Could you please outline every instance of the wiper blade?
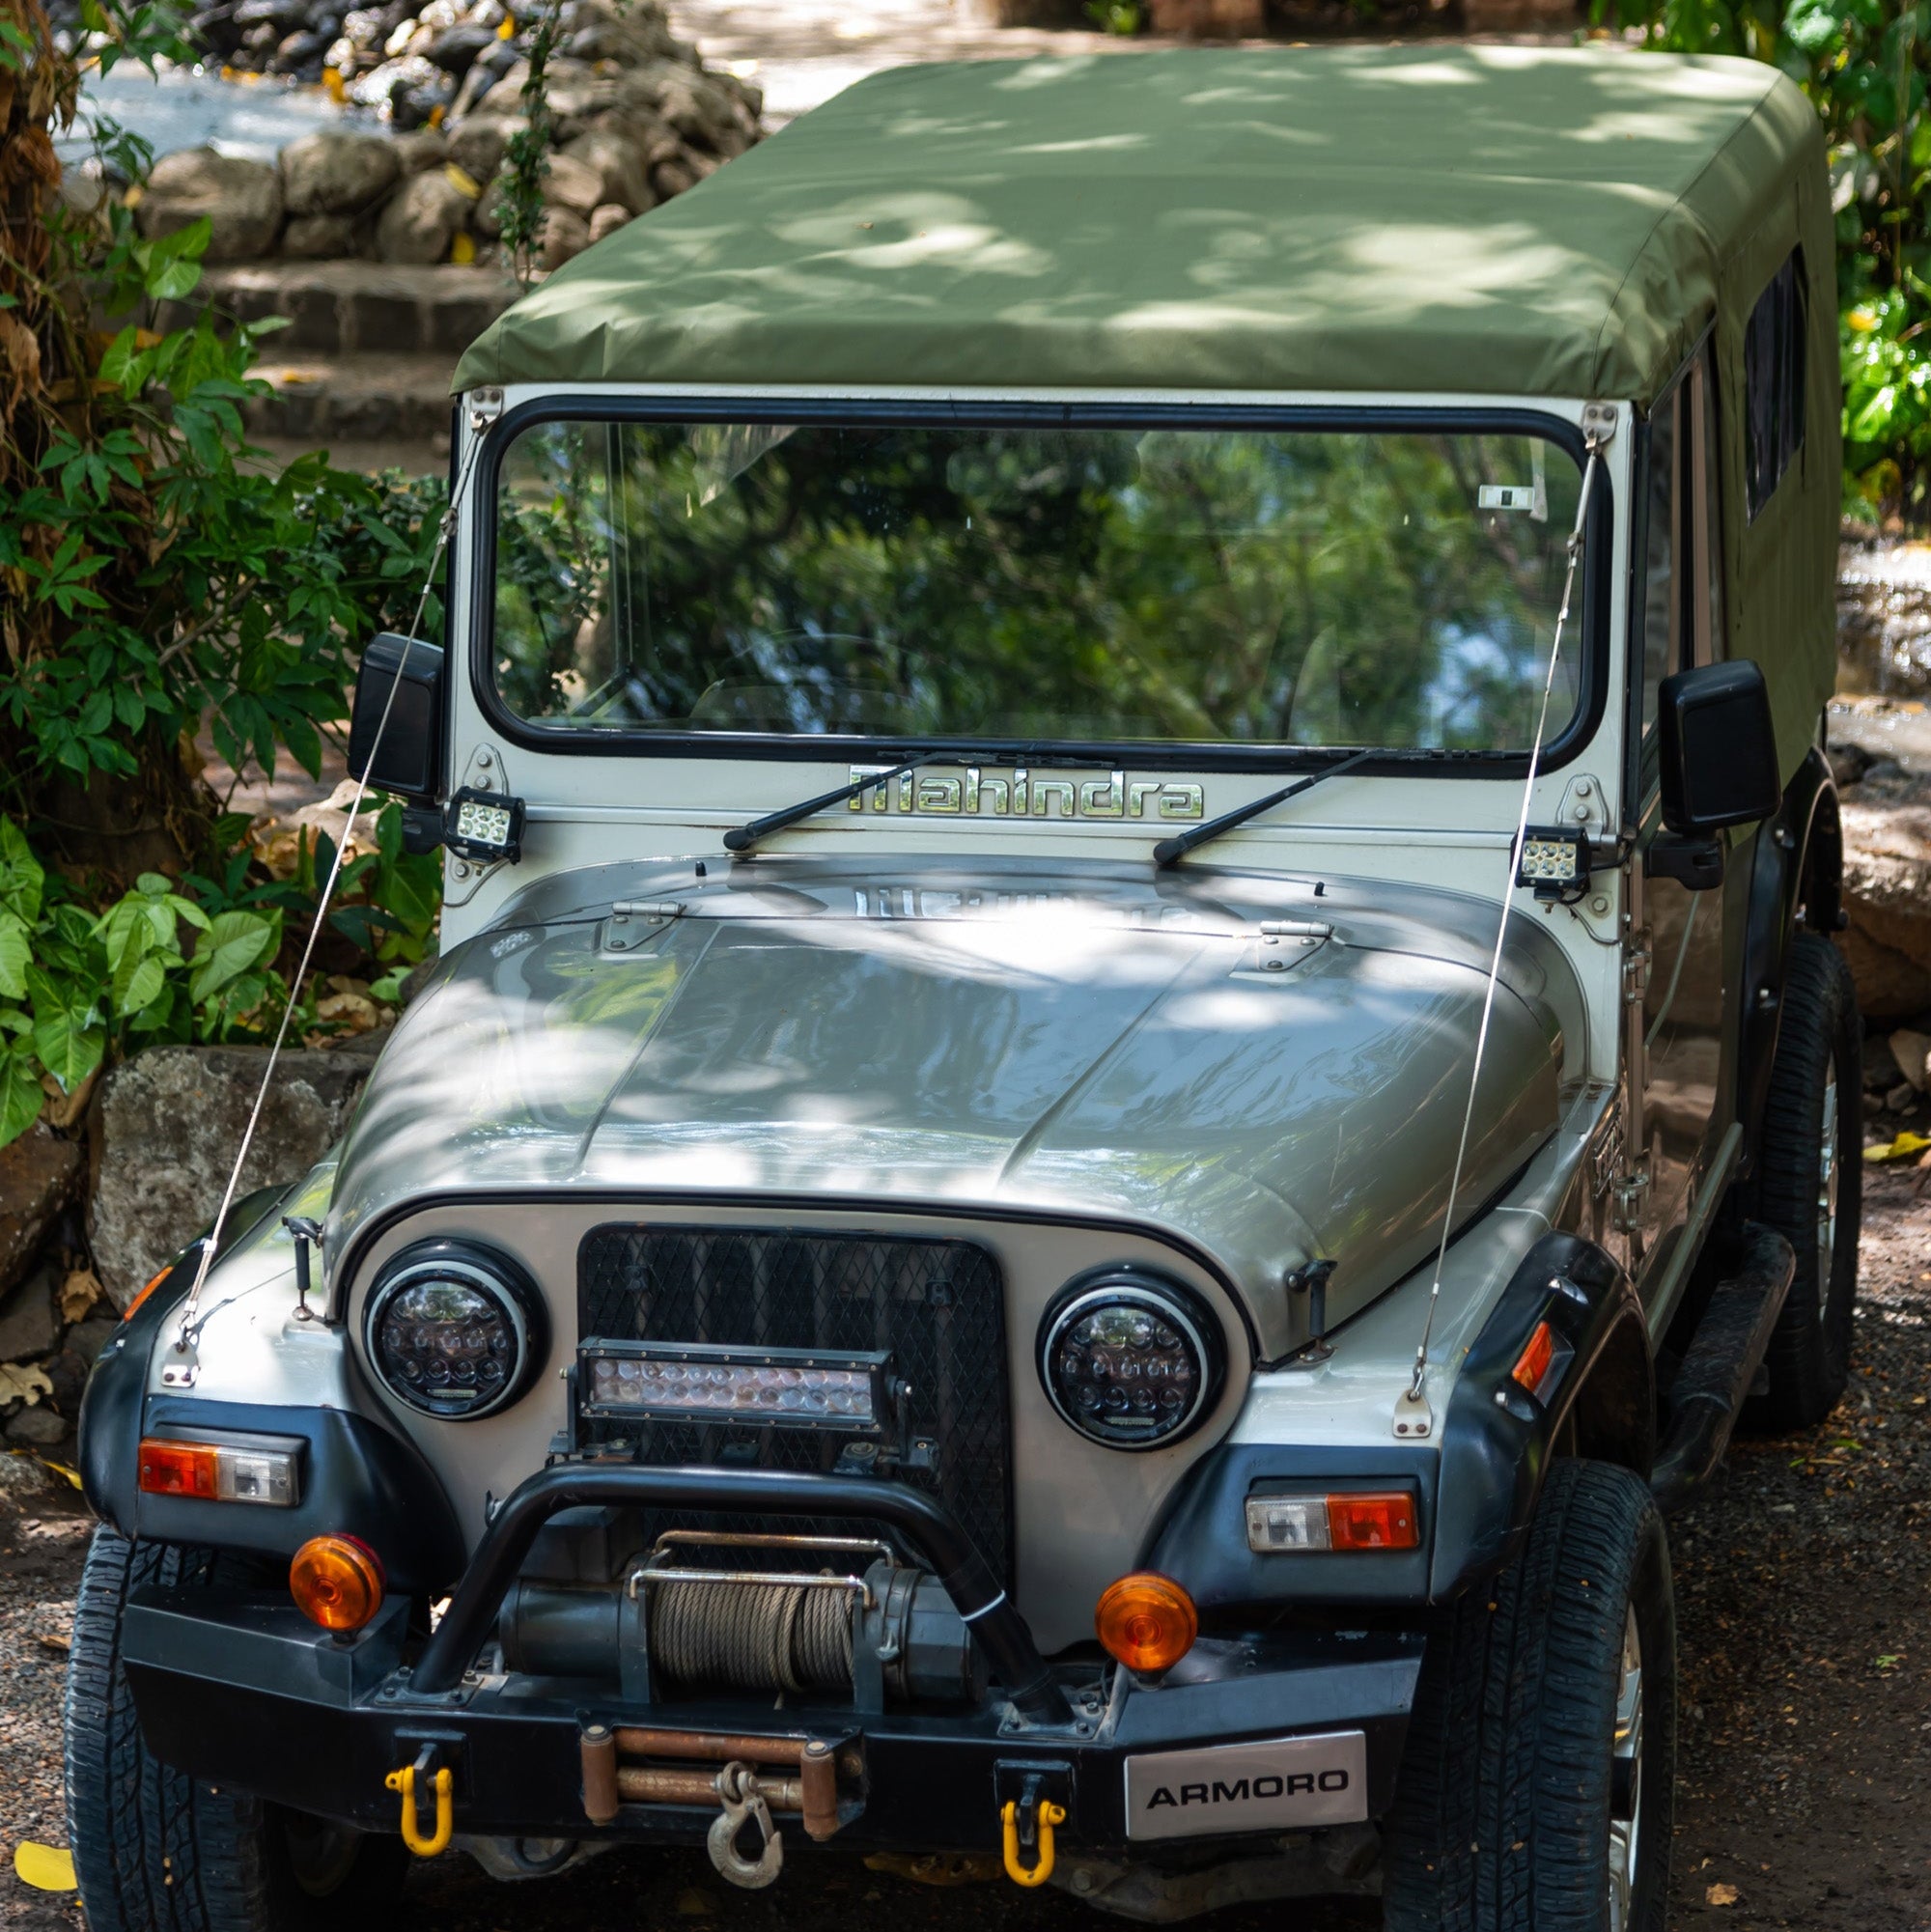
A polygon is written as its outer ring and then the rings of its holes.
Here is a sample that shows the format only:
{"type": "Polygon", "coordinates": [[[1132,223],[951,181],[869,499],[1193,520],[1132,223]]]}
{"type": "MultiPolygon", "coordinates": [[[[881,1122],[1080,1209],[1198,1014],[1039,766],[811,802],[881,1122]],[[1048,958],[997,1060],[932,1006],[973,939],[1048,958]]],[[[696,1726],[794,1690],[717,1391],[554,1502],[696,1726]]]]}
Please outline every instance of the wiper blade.
{"type": "Polygon", "coordinates": [[[1049,767],[1108,769],[1113,762],[1112,755],[1068,751],[1054,746],[1007,742],[967,750],[935,747],[890,769],[872,773],[834,790],[767,815],[725,833],[722,842],[727,851],[741,854],[749,851],[764,839],[827,808],[933,764],[1006,767],[1037,762],[1049,767]]]}
{"type": "Polygon", "coordinates": [[[858,796],[872,788],[885,785],[922,767],[940,761],[959,762],[955,753],[935,750],[925,752],[898,766],[867,775],[826,793],[771,813],[725,832],[722,843],[732,853],[747,853],[763,840],[825,809],[858,796]]]}
{"type": "Polygon", "coordinates": [[[1152,855],[1157,869],[1169,866],[1195,849],[1298,795],[1370,759],[1389,755],[1385,751],[1365,749],[1353,753],[1273,793],[1156,844],[1152,855]]]}

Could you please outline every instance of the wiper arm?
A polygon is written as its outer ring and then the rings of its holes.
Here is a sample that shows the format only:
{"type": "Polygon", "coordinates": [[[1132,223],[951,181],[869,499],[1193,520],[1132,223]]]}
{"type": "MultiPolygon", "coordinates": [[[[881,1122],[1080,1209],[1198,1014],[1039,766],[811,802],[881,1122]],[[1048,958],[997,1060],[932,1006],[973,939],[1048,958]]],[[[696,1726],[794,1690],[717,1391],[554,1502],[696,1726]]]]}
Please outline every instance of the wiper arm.
{"type": "Polygon", "coordinates": [[[858,796],[873,787],[885,785],[922,767],[944,760],[957,762],[957,754],[934,749],[893,768],[864,776],[837,789],[771,813],[725,832],[722,843],[732,853],[747,853],[766,838],[826,809],[858,796]]]}
{"type": "Polygon", "coordinates": [[[1152,852],[1156,868],[1168,867],[1193,850],[1296,796],[1372,758],[1387,756],[1385,751],[1365,749],[1351,754],[1274,792],[1157,844],[1152,852]]]}

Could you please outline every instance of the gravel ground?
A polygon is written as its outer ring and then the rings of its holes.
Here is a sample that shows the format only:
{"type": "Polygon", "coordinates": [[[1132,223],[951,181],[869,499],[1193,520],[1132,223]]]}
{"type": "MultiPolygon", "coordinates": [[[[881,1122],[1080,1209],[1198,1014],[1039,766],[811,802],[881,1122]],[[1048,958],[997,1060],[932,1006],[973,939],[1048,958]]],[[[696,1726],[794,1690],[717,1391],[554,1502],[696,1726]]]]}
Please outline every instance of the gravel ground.
{"type": "MultiPolygon", "coordinates": [[[[1931,1200],[1909,1172],[1868,1167],[1856,1378],[1847,1400],[1824,1429],[1803,1438],[1736,1443],[1725,1474],[1673,1526],[1685,1702],[1671,1926],[1841,1928],[1841,1932],[1931,1928],[1931,1838],[1922,1820],[1931,1783],[1931,1556],[1923,1533],[1931,1502],[1931,1200]]],[[[971,1883],[945,1889],[911,1883],[835,1853],[799,1858],[770,1892],[731,1894],[697,1852],[651,1856],[619,1851],[558,1880],[505,1890],[456,1857],[415,1875],[408,1918],[422,1932],[570,1932],[603,1921],[715,1932],[847,1932],[854,1907],[935,1932],[1069,1932],[1100,1923],[1071,1897],[971,1883]]],[[[0,1462],[0,1850],[28,1837],[62,1843],[59,1717],[69,1609],[87,1526],[65,1484],[18,1492],[27,1470],[0,1462]]],[[[29,1891],[12,1873],[0,1866],[0,1927],[7,1932],[70,1932],[80,1921],[73,1902],[29,1891]]],[[[1357,1903],[1294,1915],[1301,1932],[1364,1932],[1379,1921],[1372,1907],[1357,1903]]],[[[1264,1907],[1217,1914],[1214,1932],[1279,1932],[1281,1910],[1264,1907]]]]}

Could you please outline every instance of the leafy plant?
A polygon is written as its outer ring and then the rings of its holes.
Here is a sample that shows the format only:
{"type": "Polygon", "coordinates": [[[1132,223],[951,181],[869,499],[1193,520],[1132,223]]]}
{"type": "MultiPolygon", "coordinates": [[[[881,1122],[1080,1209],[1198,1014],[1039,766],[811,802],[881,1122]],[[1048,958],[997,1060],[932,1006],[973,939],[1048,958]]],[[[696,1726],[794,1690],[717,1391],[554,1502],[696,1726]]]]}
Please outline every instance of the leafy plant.
{"type": "Polygon", "coordinates": [[[1866,518],[1897,513],[1922,522],[1931,510],[1931,342],[1924,304],[1931,301],[1931,119],[1925,112],[1931,78],[1931,0],[1899,7],[1894,0],[1595,0],[1597,17],[1641,30],[1649,45],[1676,51],[1744,54],[1774,63],[1800,82],[1825,124],[1833,181],[1840,305],[1847,510],[1866,518]]]}

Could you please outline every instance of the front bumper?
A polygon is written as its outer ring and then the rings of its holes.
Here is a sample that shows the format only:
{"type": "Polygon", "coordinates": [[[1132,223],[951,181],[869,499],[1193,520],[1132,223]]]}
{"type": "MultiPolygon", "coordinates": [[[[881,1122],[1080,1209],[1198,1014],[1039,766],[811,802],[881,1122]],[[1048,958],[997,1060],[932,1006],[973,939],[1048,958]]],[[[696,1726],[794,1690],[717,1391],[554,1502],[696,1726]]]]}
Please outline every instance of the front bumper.
{"type": "MultiPolygon", "coordinates": [[[[122,1651],[145,1736],[158,1757],[192,1776],[377,1832],[398,1829],[398,1802],[383,1780],[430,1749],[452,1771],[456,1832],[479,1836],[698,1841],[717,1815],[716,1804],[623,1803],[612,1820],[597,1823],[585,1806],[582,1733],[592,1725],[826,1742],[838,1759],[838,1844],[870,1850],[988,1852],[1000,1845],[999,1807],[1036,1773],[1069,1812],[1060,1833],[1070,1851],[1128,1852],[1144,1834],[1129,1829],[1128,1760],[1236,1744],[1358,1731],[1364,1739],[1365,1790],[1309,1823],[1334,1822],[1337,1807],[1378,1818],[1390,1805],[1422,1644],[1415,1635],[1304,1633],[1271,1639],[1208,1640],[1160,1688],[1117,1683],[1104,1705],[1094,1670],[1059,1672],[1073,1714],[1065,1725],[1030,1725],[1000,1698],[968,1711],[863,1713],[828,1700],[773,1713],[769,1699],[722,1698],[629,1703],[574,1680],[472,1675],[448,1694],[415,1694],[403,1665],[407,1606],[396,1602],[350,1642],[320,1634],[288,1602],[261,1593],[200,1589],[138,1593],[126,1610],[122,1651]]],[[[1206,1783],[1198,1826],[1186,1840],[1240,1836],[1242,1799],[1217,1799],[1192,1759],[1186,1783],[1206,1783]]],[[[779,1814],[783,1834],[801,1842],[801,1819],[779,1814]]]]}

